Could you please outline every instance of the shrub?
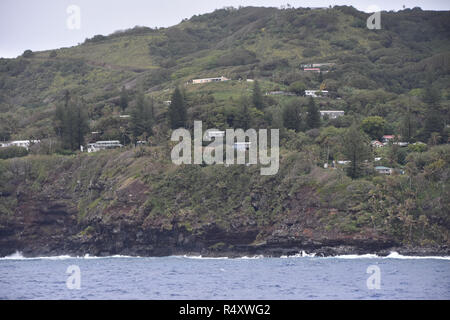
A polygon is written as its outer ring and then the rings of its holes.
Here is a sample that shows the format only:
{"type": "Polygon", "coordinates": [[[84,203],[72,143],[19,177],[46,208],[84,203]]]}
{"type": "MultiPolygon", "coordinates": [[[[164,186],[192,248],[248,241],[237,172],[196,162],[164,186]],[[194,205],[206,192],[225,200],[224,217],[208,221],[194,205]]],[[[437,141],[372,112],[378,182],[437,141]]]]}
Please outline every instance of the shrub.
{"type": "Polygon", "coordinates": [[[26,148],[14,146],[10,146],[12,147],[0,148],[0,159],[7,159],[20,157],[24,157],[28,155],[28,151],[26,148]]]}

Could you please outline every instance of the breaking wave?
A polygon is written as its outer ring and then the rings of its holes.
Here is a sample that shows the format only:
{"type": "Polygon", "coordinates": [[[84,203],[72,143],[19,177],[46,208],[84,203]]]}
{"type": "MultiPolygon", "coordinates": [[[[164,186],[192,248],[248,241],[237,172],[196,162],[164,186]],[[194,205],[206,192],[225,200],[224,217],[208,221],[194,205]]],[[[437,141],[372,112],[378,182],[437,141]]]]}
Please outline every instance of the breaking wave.
{"type": "MultiPolygon", "coordinates": [[[[401,259],[406,260],[419,259],[424,260],[429,259],[446,260],[450,260],[450,256],[408,256],[402,255],[397,252],[392,252],[386,256],[379,256],[375,254],[353,255],[354,254],[346,255],[342,255],[326,257],[317,257],[315,253],[307,253],[303,251],[297,254],[288,256],[286,255],[280,257],[281,259],[300,258],[334,259],[401,259]]],[[[119,255],[100,257],[87,254],[83,256],[73,256],[65,255],[44,257],[46,256],[38,257],[24,257],[22,253],[18,251],[13,254],[5,257],[1,257],[0,260],[59,260],[82,259],[108,259],[117,258],[126,259],[151,258],[149,257],[143,257],[119,255]]],[[[183,255],[184,256],[170,256],[173,258],[207,260],[224,260],[228,259],[239,260],[251,260],[269,258],[262,255],[246,256],[236,258],[222,257],[211,257],[183,255]]]]}
{"type": "Polygon", "coordinates": [[[87,254],[83,256],[74,256],[64,255],[56,256],[28,257],[24,257],[22,253],[22,252],[17,251],[13,254],[5,257],[0,258],[0,260],[60,260],[81,259],[101,259],[122,258],[141,258],[139,257],[128,256],[120,255],[116,255],[103,257],[91,256],[87,254]]]}

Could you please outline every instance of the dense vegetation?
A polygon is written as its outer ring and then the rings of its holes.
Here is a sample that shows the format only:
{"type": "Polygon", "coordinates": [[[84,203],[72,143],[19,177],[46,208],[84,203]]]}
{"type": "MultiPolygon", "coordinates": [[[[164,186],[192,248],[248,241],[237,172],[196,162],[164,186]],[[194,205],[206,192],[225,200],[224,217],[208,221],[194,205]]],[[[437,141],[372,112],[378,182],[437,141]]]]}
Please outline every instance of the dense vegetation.
{"type": "MultiPolygon", "coordinates": [[[[1,191],[9,195],[1,200],[0,213],[12,213],[17,200],[8,190],[17,187],[19,177],[36,187],[49,179],[48,163],[61,159],[83,162],[87,155],[63,156],[54,154],[71,154],[85,143],[100,140],[118,140],[129,147],[141,140],[149,140],[149,146],[133,150],[116,151],[111,155],[123,157],[111,171],[94,173],[118,183],[124,182],[116,180],[121,165],[130,165],[137,170],[124,173],[127,179],[140,179],[153,191],[141,208],[152,224],[158,221],[168,228],[175,217],[185,220],[185,225],[215,220],[227,225],[226,215],[246,215],[261,226],[279,222],[277,215],[288,215],[296,210],[295,195],[307,187],[311,192],[311,199],[301,199],[308,206],[316,208],[317,227],[325,232],[335,228],[345,233],[373,232],[411,243],[448,243],[450,200],[449,187],[450,159],[449,139],[450,95],[450,12],[429,12],[416,8],[395,12],[382,12],[382,30],[367,30],[365,22],[368,15],[346,5],[325,10],[258,8],[222,9],[186,20],[174,27],[157,29],[139,27],[105,36],[96,36],[79,46],[44,52],[26,52],[18,59],[0,59],[0,140],[41,139],[41,145],[32,147],[28,158],[0,161],[1,191]],[[171,130],[181,127],[192,128],[194,120],[202,120],[205,128],[280,128],[283,164],[277,176],[267,179],[258,176],[256,168],[204,166],[174,168],[166,162],[156,176],[143,173],[141,157],[155,161],[151,155],[168,153],[171,130]],[[192,79],[224,75],[232,81],[195,85],[187,83],[192,79]],[[371,148],[370,141],[380,139],[386,134],[395,135],[397,140],[382,148],[371,148]],[[320,73],[304,72],[301,65],[329,63],[320,73]],[[381,165],[398,170],[391,176],[378,176],[372,168],[381,165]],[[334,119],[320,116],[320,110],[344,110],[345,116],[334,119]],[[305,97],[305,90],[327,90],[329,95],[318,98],[305,97]],[[323,166],[335,161],[335,170],[323,166]],[[401,147],[395,142],[409,142],[408,147],[401,147]],[[131,153],[137,160],[124,161],[131,153]],[[273,91],[286,93],[277,95],[265,94],[273,91]],[[352,161],[347,165],[337,164],[343,160],[352,161]],[[338,211],[339,215],[329,214],[330,209],[338,211]]],[[[103,194],[95,198],[81,198],[80,205],[84,211],[96,212],[99,202],[104,202],[102,209],[112,205],[103,194]]],[[[27,156],[21,150],[2,150],[1,158],[27,156]]],[[[92,157],[93,163],[103,163],[107,154],[92,157]]]]}

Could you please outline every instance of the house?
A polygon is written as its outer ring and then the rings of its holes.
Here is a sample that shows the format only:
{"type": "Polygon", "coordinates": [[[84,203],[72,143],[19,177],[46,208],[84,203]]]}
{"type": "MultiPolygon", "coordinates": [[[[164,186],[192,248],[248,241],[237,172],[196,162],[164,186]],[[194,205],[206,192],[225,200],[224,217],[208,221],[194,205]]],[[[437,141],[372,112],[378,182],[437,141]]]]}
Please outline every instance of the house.
{"type": "Polygon", "coordinates": [[[315,68],[326,67],[330,67],[335,65],[335,63],[320,63],[318,64],[312,64],[312,66],[310,67],[315,68]]]}
{"type": "Polygon", "coordinates": [[[171,100],[166,100],[168,101],[163,101],[163,104],[167,106],[170,106],[172,102],[171,100]]]}
{"type": "Polygon", "coordinates": [[[371,142],[372,147],[377,148],[385,147],[384,146],[384,144],[377,140],[375,140],[371,142]]]}
{"type": "Polygon", "coordinates": [[[17,140],[19,141],[14,141],[3,143],[2,142],[1,147],[9,147],[13,146],[26,148],[28,150],[31,145],[35,144],[40,143],[40,140],[17,140]]]}
{"type": "Polygon", "coordinates": [[[395,142],[392,144],[397,145],[401,147],[406,147],[410,144],[407,142],[395,142]]]}
{"type": "Polygon", "coordinates": [[[382,137],[382,141],[385,145],[386,144],[395,139],[397,137],[394,135],[385,135],[382,137]]]}
{"type": "Polygon", "coordinates": [[[381,166],[376,166],[375,169],[376,172],[380,174],[389,175],[391,175],[393,171],[393,169],[387,167],[381,166]]]}
{"type": "Polygon", "coordinates": [[[101,151],[102,150],[120,148],[124,146],[118,141],[99,141],[95,143],[88,144],[88,151],[89,153],[101,151]]]}
{"type": "Polygon", "coordinates": [[[305,90],[305,95],[308,96],[315,97],[313,98],[324,96],[322,95],[327,95],[329,92],[325,90],[305,90]]]}
{"type": "Polygon", "coordinates": [[[339,111],[327,110],[325,111],[320,111],[322,117],[327,116],[331,119],[335,119],[345,115],[345,111],[339,111]]]}
{"type": "Polygon", "coordinates": [[[270,91],[272,92],[267,92],[266,95],[277,95],[292,96],[296,96],[296,94],[294,93],[282,91],[270,91]]]}
{"type": "Polygon", "coordinates": [[[306,72],[315,72],[320,73],[321,71],[321,69],[319,68],[304,68],[303,70],[306,72]]]}
{"type": "Polygon", "coordinates": [[[231,80],[225,77],[222,76],[217,78],[212,78],[196,79],[192,80],[192,83],[195,84],[209,83],[214,82],[222,82],[231,80]]]}
{"type": "Polygon", "coordinates": [[[122,119],[130,119],[131,117],[131,115],[120,115],[119,118],[122,119]]]}

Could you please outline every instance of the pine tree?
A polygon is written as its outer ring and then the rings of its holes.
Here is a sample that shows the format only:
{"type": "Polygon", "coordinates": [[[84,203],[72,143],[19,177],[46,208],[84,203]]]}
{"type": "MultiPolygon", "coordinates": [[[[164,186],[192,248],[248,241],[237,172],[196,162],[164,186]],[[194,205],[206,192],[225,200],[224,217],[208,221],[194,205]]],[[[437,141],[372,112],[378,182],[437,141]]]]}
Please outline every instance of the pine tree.
{"type": "Polygon", "coordinates": [[[309,129],[319,128],[320,126],[321,120],[321,116],[319,111],[312,97],[310,97],[309,104],[308,103],[306,122],[309,129]]]}
{"type": "Polygon", "coordinates": [[[247,130],[251,127],[251,116],[249,108],[249,104],[250,104],[248,100],[245,96],[242,96],[240,100],[241,107],[241,111],[239,115],[237,123],[237,127],[242,129],[247,130]]]}
{"type": "Polygon", "coordinates": [[[253,106],[257,109],[260,110],[264,109],[264,103],[262,93],[259,84],[259,82],[255,80],[254,83],[253,94],[252,98],[253,102],[253,106]]]}
{"type": "Polygon", "coordinates": [[[84,143],[84,135],[89,131],[88,118],[85,111],[85,106],[84,102],[70,96],[70,92],[66,91],[64,99],[64,105],[57,105],[54,117],[54,129],[56,134],[61,140],[63,148],[73,150],[78,150],[84,143]]]}
{"type": "Polygon", "coordinates": [[[416,129],[416,125],[413,114],[412,113],[409,106],[408,108],[407,106],[407,110],[405,114],[402,119],[401,126],[401,133],[404,141],[408,142],[412,142],[413,137],[414,139],[416,129]]]}
{"type": "Polygon", "coordinates": [[[74,140],[72,145],[74,150],[80,149],[80,148],[84,143],[84,135],[89,131],[88,119],[87,115],[85,111],[85,104],[83,100],[79,101],[75,101],[74,105],[74,109],[73,116],[74,114],[73,124],[74,122],[73,128],[74,132],[72,136],[74,140]]]}
{"type": "Polygon", "coordinates": [[[169,120],[169,124],[172,129],[176,129],[185,127],[187,118],[187,114],[186,109],[184,98],[178,86],[173,93],[171,103],[169,107],[168,116],[169,120]]]}
{"type": "Polygon", "coordinates": [[[423,133],[423,137],[425,141],[431,138],[434,132],[439,133],[443,131],[444,125],[443,118],[441,114],[440,105],[440,92],[430,84],[425,88],[425,92],[423,100],[427,105],[427,111],[425,119],[425,123],[423,133]]]}
{"type": "Polygon", "coordinates": [[[131,130],[135,143],[136,143],[139,137],[145,134],[147,136],[151,136],[153,133],[152,129],[154,122],[153,99],[149,105],[145,97],[144,90],[140,89],[137,94],[136,103],[131,112],[131,130]]]}
{"type": "Polygon", "coordinates": [[[299,106],[296,100],[284,106],[283,111],[283,124],[286,129],[292,129],[290,130],[300,131],[301,125],[301,119],[299,106]]]}
{"type": "Polygon", "coordinates": [[[370,153],[371,153],[368,141],[369,140],[366,134],[354,123],[347,131],[343,138],[343,153],[347,158],[351,162],[347,169],[347,174],[353,179],[363,176],[363,168],[364,160],[370,159],[370,153]]]}
{"type": "Polygon", "coordinates": [[[128,106],[128,93],[125,87],[126,86],[123,86],[121,91],[120,98],[120,103],[119,103],[122,110],[125,111],[125,110],[128,106]]]}

